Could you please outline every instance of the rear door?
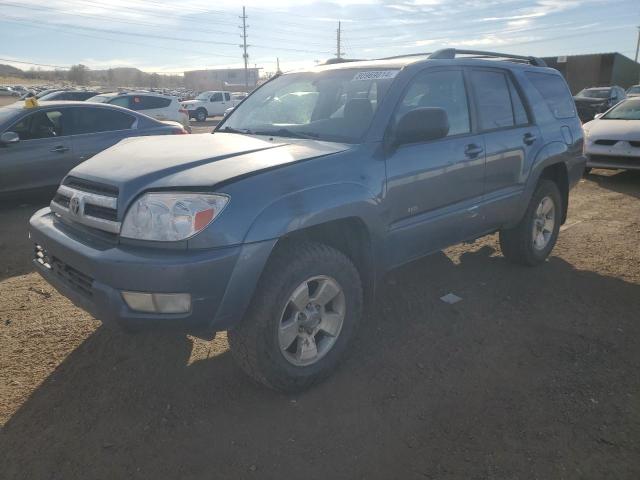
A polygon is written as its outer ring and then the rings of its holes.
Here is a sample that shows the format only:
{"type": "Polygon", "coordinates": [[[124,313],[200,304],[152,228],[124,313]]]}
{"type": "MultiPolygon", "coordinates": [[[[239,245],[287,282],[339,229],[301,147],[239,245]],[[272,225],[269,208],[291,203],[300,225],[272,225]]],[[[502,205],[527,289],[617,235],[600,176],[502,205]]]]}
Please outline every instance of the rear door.
{"type": "Polygon", "coordinates": [[[71,146],[69,122],[70,118],[70,108],[52,108],[38,110],[23,117],[5,130],[17,133],[21,141],[0,148],[0,191],[7,192],[56,186],[66,174],[74,166],[71,146]]]}
{"type": "Polygon", "coordinates": [[[482,135],[475,133],[472,121],[468,92],[464,72],[461,68],[439,69],[430,68],[417,75],[406,90],[392,121],[395,125],[399,119],[410,110],[423,107],[438,107],[447,111],[450,127],[448,136],[437,140],[399,146],[387,159],[387,192],[385,200],[390,217],[388,240],[389,267],[401,264],[428,253],[472,237],[479,228],[477,208],[483,194],[484,164],[484,147],[482,135]]]}
{"type": "Polygon", "coordinates": [[[178,120],[170,114],[169,106],[171,103],[171,99],[156,96],[144,95],[134,95],[130,97],[131,109],[137,111],[139,111],[147,115],[162,121],[165,120],[178,120]]]}
{"type": "Polygon", "coordinates": [[[123,139],[135,135],[135,128],[137,124],[137,118],[133,115],[126,112],[114,109],[89,106],[84,107],[73,107],[73,134],[71,138],[72,142],[75,164],[79,164],[123,139]]]}
{"type": "Polygon", "coordinates": [[[538,150],[542,147],[543,143],[539,129],[533,122],[520,90],[508,70],[496,68],[470,68],[469,73],[470,82],[473,88],[478,127],[483,136],[486,153],[486,158],[482,214],[486,221],[485,228],[489,231],[499,227],[511,219],[517,210],[519,196],[524,189],[528,171],[538,150]]]}

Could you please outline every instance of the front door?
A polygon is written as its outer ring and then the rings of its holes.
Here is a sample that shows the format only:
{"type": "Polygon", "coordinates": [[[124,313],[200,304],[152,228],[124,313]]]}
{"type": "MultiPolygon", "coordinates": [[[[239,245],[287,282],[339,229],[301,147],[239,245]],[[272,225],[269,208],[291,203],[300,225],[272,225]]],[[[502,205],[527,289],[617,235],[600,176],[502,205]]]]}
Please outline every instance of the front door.
{"type": "Polygon", "coordinates": [[[51,187],[55,187],[73,166],[72,146],[68,135],[69,109],[65,108],[58,109],[40,109],[22,118],[6,130],[15,132],[20,136],[20,142],[0,147],[0,192],[8,192],[51,187]]]}
{"type": "Polygon", "coordinates": [[[477,212],[477,206],[482,196],[485,158],[483,136],[473,132],[464,72],[460,69],[428,69],[417,75],[411,83],[397,109],[393,122],[414,108],[429,107],[443,108],[447,113],[450,127],[446,138],[428,142],[399,146],[387,159],[387,192],[385,200],[388,214],[388,243],[387,247],[389,267],[395,266],[471,237],[481,228],[477,212]]]}
{"type": "Polygon", "coordinates": [[[210,116],[214,116],[223,115],[227,107],[227,103],[224,98],[223,92],[216,92],[211,95],[208,110],[210,116]]]}

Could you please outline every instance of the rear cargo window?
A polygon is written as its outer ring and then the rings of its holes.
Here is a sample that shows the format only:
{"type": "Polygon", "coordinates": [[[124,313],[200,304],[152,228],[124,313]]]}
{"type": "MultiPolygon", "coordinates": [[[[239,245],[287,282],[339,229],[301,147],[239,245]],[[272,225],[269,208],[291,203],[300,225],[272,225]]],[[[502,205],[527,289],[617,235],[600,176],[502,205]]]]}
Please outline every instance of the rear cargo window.
{"type": "Polygon", "coordinates": [[[526,76],[544,99],[555,118],[560,119],[575,117],[576,113],[573,98],[564,80],[558,75],[534,72],[526,72],[526,76]]]}

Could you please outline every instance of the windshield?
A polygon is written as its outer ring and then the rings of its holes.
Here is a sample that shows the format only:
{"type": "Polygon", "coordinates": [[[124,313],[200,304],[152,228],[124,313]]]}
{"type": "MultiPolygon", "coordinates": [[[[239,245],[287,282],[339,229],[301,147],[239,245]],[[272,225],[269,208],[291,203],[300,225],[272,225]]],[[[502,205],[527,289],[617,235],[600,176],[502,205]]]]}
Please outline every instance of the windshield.
{"type": "Polygon", "coordinates": [[[113,96],[105,95],[96,95],[86,100],[87,102],[91,102],[104,103],[113,98],[113,96]]]}
{"type": "Polygon", "coordinates": [[[640,120],[640,100],[635,99],[622,102],[612,109],[602,117],[602,119],[617,120],[640,120]]]}
{"type": "Polygon", "coordinates": [[[591,98],[604,99],[608,99],[610,96],[610,89],[585,89],[577,94],[577,97],[591,98]]]}
{"type": "Polygon", "coordinates": [[[196,97],[196,100],[208,100],[210,96],[210,93],[208,92],[204,92],[200,94],[196,97]]]}
{"type": "Polygon", "coordinates": [[[628,89],[627,93],[634,94],[640,93],[640,86],[635,86],[628,89]]]}
{"type": "Polygon", "coordinates": [[[256,91],[234,110],[219,130],[287,137],[312,138],[323,140],[350,143],[357,143],[366,131],[380,102],[386,93],[398,70],[335,69],[326,71],[285,74],[271,81],[256,91]]]}

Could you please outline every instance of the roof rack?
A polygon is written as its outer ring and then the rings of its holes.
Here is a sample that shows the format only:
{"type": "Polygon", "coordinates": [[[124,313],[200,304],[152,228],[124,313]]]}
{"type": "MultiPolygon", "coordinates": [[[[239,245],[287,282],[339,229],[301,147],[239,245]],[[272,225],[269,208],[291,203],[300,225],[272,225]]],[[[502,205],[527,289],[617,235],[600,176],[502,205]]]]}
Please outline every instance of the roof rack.
{"type": "Polygon", "coordinates": [[[379,60],[390,60],[404,58],[408,57],[427,56],[432,55],[432,53],[430,52],[425,52],[421,53],[412,53],[408,54],[398,55],[387,57],[376,59],[379,60]]]}
{"type": "Polygon", "coordinates": [[[543,60],[537,57],[531,56],[524,56],[476,50],[463,50],[451,48],[439,50],[429,55],[428,59],[455,59],[457,55],[473,55],[473,58],[496,58],[523,63],[528,63],[534,66],[543,67],[547,66],[543,60]]]}

